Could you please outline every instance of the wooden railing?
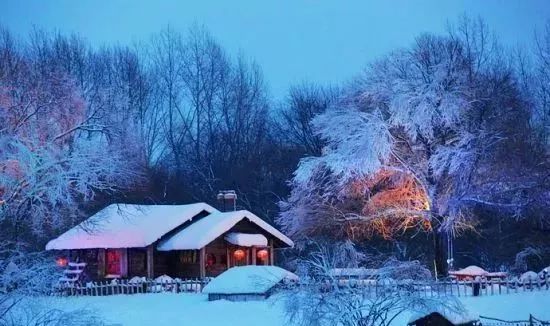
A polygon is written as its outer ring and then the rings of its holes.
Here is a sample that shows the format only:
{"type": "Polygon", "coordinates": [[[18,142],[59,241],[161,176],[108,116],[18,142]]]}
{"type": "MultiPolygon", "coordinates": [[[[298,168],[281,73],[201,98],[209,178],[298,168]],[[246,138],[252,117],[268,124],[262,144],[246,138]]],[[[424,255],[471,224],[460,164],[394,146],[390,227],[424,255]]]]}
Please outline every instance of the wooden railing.
{"type": "Polygon", "coordinates": [[[483,280],[479,281],[454,281],[420,282],[390,281],[384,280],[347,279],[341,278],[338,281],[340,285],[345,286],[364,288],[367,293],[376,295],[388,290],[402,289],[413,290],[426,297],[447,296],[456,296],[460,297],[467,296],[478,296],[499,295],[535,291],[545,291],[550,290],[550,276],[544,280],[532,281],[483,280]]]}
{"type": "Polygon", "coordinates": [[[480,325],[483,326],[550,326],[550,321],[545,321],[538,319],[532,315],[529,315],[529,320],[505,320],[497,318],[490,317],[484,316],[480,316],[480,325]]]}
{"type": "Polygon", "coordinates": [[[163,281],[148,280],[137,282],[132,282],[129,280],[124,280],[91,282],[84,284],[77,283],[73,284],[65,283],[60,283],[53,292],[54,295],[63,296],[101,296],[123,294],[156,293],[168,292],[171,293],[194,292],[201,292],[204,287],[210,280],[211,278],[197,279],[178,279],[163,281]]]}
{"type": "MultiPolygon", "coordinates": [[[[550,277],[545,280],[533,281],[517,281],[495,280],[465,281],[412,282],[362,279],[350,278],[342,278],[338,279],[340,286],[360,287],[368,294],[377,295],[389,290],[401,289],[412,290],[425,297],[448,296],[478,296],[499,295],[535,291],[545,291],[550,290],[550,277]]],[[[200,293],[211,278],[196,279],[178,279],[161,281],[149,280],[134,282],[124,280],[93,282],[84,284],[78,283],[72,284],[62,283],[55,288],[54,294],[64,296],[100,296],[122,294],[155,293],[168,292],[174,293],[189,292],[200,293]]]]}

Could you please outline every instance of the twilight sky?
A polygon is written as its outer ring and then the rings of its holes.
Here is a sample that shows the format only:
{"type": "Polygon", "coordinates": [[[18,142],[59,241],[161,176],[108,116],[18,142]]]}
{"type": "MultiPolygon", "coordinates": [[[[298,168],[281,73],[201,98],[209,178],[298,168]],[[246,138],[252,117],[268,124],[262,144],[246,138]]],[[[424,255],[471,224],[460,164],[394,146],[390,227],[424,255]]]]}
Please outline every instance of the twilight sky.
{"type": "Polygon", "coordinates": [[[287,86],[307,80],[323,83],[344,81],[358,73],[366,63],[392,49],[410,44],[416,36],[423,32],[444,32],[447,21],[456,21],[459,16],[465,13],[472,17],[481,16],[506,45],[524,44],[532,40],[535,28],[541,28],[550,17],[550,0],[388,0],[384,1],[356,0],[309,1],[305,0],[235,0],[231,1],[213,0],[175,1],[161,0],[155,1],[129,0],[0,0],[0,24],[19,34],[25,34],[34,26],[64,33],[76,32],[97,46],[116,43],[129,44],[135,41],[148,40],[150,36],[168,25],[177,30],[184,31],[194,22],[206,25],[232,56],[241,51],[248,57],[254,58],[262,67],[272,93],[279,99],[286,95],[287,86]]]}

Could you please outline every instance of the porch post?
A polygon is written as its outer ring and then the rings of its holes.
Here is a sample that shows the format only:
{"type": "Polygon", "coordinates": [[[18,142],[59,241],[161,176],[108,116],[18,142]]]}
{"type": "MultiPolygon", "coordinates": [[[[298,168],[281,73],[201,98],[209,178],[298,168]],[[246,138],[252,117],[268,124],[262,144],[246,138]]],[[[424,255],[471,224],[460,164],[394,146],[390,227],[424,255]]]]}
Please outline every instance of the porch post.
{"type": "Polygon", "coordinates": [[[104,278],[105,274],[105,249],[101,248],[97,249],[97,262],[98,260],[97,269],[97,275],[98,279],[100,279],[104,278]]]}
{"type": "Polygon", "coordinates": [[[252,255],[252,265],[256,265],[256,256],[257,248],[255,247],[251,247],[252,255]]]}
{"type": "Polygon", "coordinates": [[[120,264],[120,269],[121,277],[125,278],[126,277],[128,276],[128,250],[127,248],[123,248],[121,249],[120,264]]]}
{"type": "Polygon", "coordinates": [[[226,254],[227,264],[227,268],[228,270],[231,266],[230,260],[231,256],[230,255],[230,251],[229,247],[226,247],[226,254]]]}
{"type": "Polygon", "coordinates": [[[200,268],[200,278],[205,278],[206,274],[205,265],[206,252],[205,247],[204,247],[200,249],[200,256],[199,260],[200,268]]]}
{"type": "Polygon", "coordinates": [[[151,245],[147,247],[147,277],[150,278],[154,278],[154,245],[151,245]]]}
{"type": "Polygon", "coordinates": [[[269,265],[275,265],[274,258],[274,248],[273,239],[270,239],[269,242],[269,251],[270,257],[268,266],[269,265]]]}

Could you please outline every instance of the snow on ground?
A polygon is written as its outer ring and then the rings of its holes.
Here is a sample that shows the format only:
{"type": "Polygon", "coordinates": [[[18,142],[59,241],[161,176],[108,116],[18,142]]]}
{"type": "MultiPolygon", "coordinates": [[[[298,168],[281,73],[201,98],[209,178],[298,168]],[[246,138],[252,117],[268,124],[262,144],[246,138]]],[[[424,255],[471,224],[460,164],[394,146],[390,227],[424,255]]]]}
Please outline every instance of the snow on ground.
{"type": "MultiPolygon", "coordinates": [[[[179,325],[212,326],[217,325],[234,326],[272,326],[289,325],[285,319],[282,307],[283,303],[280,297],[274,296],[265,301],[232,302],[223,300],[208,302],[206,294],[180,294],[161,293],[153,294],[118,295],[102,297],[82,297],[44,298],[36,299],[49,308],[58,308],[64,310],[72,310],[81,308],[94,310],[110,323],[117,325],[139,326],[144,325],[167,326],[179,325]]],[[[527,319],[530,313],[543,320],[550,320],[550,291],[536,291],[516,294],[461,298],[467,309],[473,314],[506,319],[527,319]]],[[[393,324],[397,326],[405,325],[412,314],[404,314],[393,324]]]]}
{"type": "Polygon", "coordinates": [[[117,295],[100,297],[79,297],[45,298],[38,299],[50,309],[56,308],[64,310],[90,309],[101,315],[109,324],[135,326],[147,325],[162,326],[184,325],[205,326],[230,325],[245,326],[274,326],[285,325],[281,307],[278,302],[271,300],[265,301],[231,302],[223,300],[215,301],[207,301],[207,295],[187,293],[183,294],[160,293],[154,294],[117,295]]]}
{"type": "MultiPolygon", "coordinates": [[[[529,320],[529,313],[542,320],[550,320],[550,291],[535,291],[533,292],[526,292],[515,294],[500,295],[473,297],[473,296],[459,298],[464,305],[469,314],[508,320],[529,320]]],[[[412,313],[405,313],[393,324],[397,325],[406,325],[410,318],[412,313]]]]}

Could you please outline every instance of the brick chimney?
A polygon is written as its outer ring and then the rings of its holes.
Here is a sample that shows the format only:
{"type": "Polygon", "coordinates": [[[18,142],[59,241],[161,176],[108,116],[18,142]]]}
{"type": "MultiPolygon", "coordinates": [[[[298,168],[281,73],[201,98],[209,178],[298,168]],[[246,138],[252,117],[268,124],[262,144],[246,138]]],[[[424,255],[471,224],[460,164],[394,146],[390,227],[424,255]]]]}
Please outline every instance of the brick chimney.
{"type": "Polygon", "coordinates": [[[237,196],[235,191],[233,190],[224,190],[219,192],[217,196],[218,205],[218,209],[223,212],[234,211],[236,210],[236,204],[237,196]]]}

